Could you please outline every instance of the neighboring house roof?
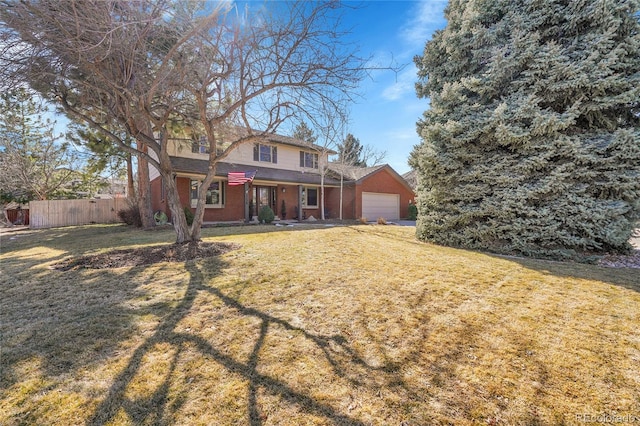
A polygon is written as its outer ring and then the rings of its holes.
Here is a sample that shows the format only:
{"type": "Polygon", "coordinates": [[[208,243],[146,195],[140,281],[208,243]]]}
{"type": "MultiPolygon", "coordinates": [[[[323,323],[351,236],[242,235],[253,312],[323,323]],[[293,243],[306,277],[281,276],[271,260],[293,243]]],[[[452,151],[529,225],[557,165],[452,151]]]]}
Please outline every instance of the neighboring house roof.
{"type": "Polygon", "coordinates": [[[341,175],[349,181],[353,181],[356,183],[360,183],[365,179],[383,170],[386,170],[409,190],[414,192],[413,187],[389,165],[385,164],[369,167],[363,167],[343,164],[333,162],[335,163],[329,163],[328,168],[335,179],[339,180],[341,175]]]}
{"type": "Polygon", "coordinates": [[[357,181],[377,171],[386,166],[386,164],[369,167],[363,167],[332,162],[328,164],[328,169],[332,172],[339,177],[342,174],[344,178],[350,180],[357,181]]]}
{"type": "MultiPolygon", "coordinates": [[[[250,171],[257,171],[255,179],[260,181],[281,182],[288,182],[302,184],[320,185],[321,181],[321,176],[319,173],[288,170],[250,165],[219,162],[216,167],[216,176],[221,177],[226,177],[229,172],[250,171]]],[[[180,173],[190,173],[204,175],[207,173],[209,164],[208,160],[193,159],[181,157],[171,157],[171,161],[175,172],[180,173]]],[[[340,184],[339,180],[336,180],[329,177],[325,177],[325,185],[336,186],[340,184]]]]}
{"type": "Polygon", "coordinates": [[[414,169],[402,175],[403,179],[407,182],[414,191],[415,192],[417,188],[417,173],[414,169]]]}

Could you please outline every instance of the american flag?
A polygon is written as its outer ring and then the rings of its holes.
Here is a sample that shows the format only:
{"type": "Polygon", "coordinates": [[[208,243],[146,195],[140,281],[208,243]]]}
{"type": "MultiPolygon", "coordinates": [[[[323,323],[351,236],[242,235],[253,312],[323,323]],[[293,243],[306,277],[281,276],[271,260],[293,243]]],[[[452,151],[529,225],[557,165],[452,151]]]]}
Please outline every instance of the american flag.
{"type": "Polygon", "coordinates": [[[228,172],[228,186],[242,185],[247,182],[252,182],[257,172],[257,171],[251,172],[228,172]]]}

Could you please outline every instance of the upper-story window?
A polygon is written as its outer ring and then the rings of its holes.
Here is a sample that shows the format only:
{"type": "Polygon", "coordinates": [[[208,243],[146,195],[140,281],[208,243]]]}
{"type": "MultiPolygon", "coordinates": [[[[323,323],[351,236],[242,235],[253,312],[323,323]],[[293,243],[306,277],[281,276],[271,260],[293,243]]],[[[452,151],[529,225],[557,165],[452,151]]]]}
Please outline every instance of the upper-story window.
{"type": "Polygon", "coordinates": [[[200,136],[197,141],[193,141],[192,146],[192,152],[194,153],[207,154],[209,153],[209,144],[207,139],[206,136],[200,136]]]}
{"type": "Polygon", "coordinates": [[[316,153],[307,152],[303,151],[300,151],[300,167],[309,168],[313,168],[318,169],[318,154],[316,153]]]}
{"type": "Polygon", "coordinates": [[[277,148],[276,146],[261,144],[255,144],[254,146],[253,153],[254,161],[277,163],[277,148]]]}

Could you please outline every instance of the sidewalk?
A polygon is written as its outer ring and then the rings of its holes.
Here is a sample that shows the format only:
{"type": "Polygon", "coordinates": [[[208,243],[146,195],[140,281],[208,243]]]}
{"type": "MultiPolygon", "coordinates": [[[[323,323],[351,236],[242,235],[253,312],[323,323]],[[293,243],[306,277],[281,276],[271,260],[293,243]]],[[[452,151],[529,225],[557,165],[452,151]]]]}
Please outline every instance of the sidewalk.
{"type": "Polygon", "coordinates": [[[12,227],[0,227],[0,234],[8,234],[21,231],[28,230],[30,229],[28,225],[16,225],[12,227]]]}

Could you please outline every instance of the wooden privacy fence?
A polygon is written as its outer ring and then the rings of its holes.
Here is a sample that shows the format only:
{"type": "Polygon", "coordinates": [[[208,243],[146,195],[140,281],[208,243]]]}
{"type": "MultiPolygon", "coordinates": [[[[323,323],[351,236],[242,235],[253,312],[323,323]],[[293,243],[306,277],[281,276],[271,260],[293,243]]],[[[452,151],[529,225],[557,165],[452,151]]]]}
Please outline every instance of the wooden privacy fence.
{"type": "Polygon", "coordinates": [[[30,228],[46,228],[89,224],[98,223],[112,223],[121,222],[117,211],[128,208],[127,198],[115,198],[113,199],[103,199],[91,200],[87,199],[69,200],[59,200],[31,201],[29,204],[30,222],[30,228]]]}

